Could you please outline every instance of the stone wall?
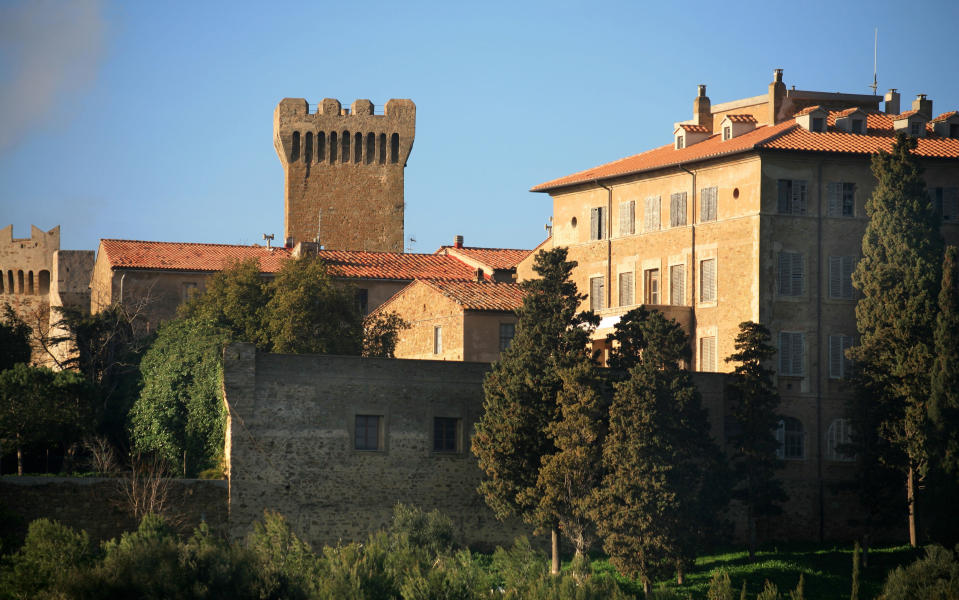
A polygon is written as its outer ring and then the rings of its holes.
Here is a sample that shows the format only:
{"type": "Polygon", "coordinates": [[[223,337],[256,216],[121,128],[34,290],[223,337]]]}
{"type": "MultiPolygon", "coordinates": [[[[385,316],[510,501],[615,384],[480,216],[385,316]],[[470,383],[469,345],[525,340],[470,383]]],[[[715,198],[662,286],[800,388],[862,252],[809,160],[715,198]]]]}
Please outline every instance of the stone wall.
{"type": "MultiPolygon", "coordinates": [[[[41,518],[49,518],[74,528],[86,530],[93,540],[106,540],[136,528],[137,523],[125,509],[120,478],[85,478],[14,476],[0,477],[0,538],[22,538],[30,521],[41,518]]],[[[184,533],[189,533],[202,521],[207,522],[213,530],[226,530],[228,509],[227,499],[228,485],[224,480],[203,480],[171,479],[167,517],[184,533]]]]}

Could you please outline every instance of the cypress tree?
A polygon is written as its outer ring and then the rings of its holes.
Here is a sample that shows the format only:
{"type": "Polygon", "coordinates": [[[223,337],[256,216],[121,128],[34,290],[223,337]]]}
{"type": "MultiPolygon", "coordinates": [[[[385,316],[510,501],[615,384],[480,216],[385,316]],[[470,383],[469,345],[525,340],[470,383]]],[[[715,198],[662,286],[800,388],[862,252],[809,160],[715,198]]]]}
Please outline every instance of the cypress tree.
{"type": "Polygon", "coordinates": [[[759,518],[781,513],[780,503],[787,500],[781,482],[775,478],[775,471],[782,465],[776,456],[777,442],[774,433],[779,417],[777,413],[780,398],[773,382],[773,371],[763,366],[774,357],[777,351],[770,343],[770,333],[766,327],[749,321],[740,323],[740,330],[735,341],[736,352],[725,360],[738,363],[728,381],[727,396],[736,426],[729,438],[733,450],[731,461],[735,483],[732,496],[746,507],[749,557],[754,558],[756,543],[756,523],[759,518]]]}
{"type": "Polygon", "coordinates": [[[890,153],[882,152],[872,157],[872,171],[877,180],[876,188],[865,204],[869,221],[862,242],[863,257],[853,273],[853,284],[862,293],[856,308],[857,326],[861,336],[860,345],[849,350],[849,354],[857,363],[859,383],[871,394],[867,405],[878,427],[877,435],[888,443],[888,450],[879,460],[894,467],[905,477],[910,543],[916,546],[916,489],[927,468],[927,404],[931,393],[929,372],[935,359],[933,343],[943,250],[938,218],[927,196],[921,167],[912,151],[917,147],[916,139],[899,134],[890,153]]]}
{"type": "Polygon", "coordinates": [[[947,473],[955,477],[959,474],[959,247],[949,246],[946,251],[943,266],[941,287],[939,297],[939,312],[936,325],[935,337],[936,359],[931,381],[932,393],[929,408],[929,417],[935,428],[938,462],[947,473]]]}
{"type": "Polygon", "coordinates": [[[520,283],[525,295],[519,311],[515,337],[509,347],[487,375],[484,384],[484,413],[477,423],[472,448],[485,475],[478,490],[499,519],[517,514],[538,529],[550,529],[553,535],[553,570],[558,573],[558,535],[559,515],[542,509],[544,492],[539,477],[543,459],[556,452],[556,445],[549,433],[550,426],[561,417],[557,396],[562,387],[561,372],[586,360],[590,332],[599,321],[591,312],[577,313],[578,304],[583,300],[570,276],[577,263],[568,261],[565,247],[538,253],[533,267],[539,278],[520,283]]]}

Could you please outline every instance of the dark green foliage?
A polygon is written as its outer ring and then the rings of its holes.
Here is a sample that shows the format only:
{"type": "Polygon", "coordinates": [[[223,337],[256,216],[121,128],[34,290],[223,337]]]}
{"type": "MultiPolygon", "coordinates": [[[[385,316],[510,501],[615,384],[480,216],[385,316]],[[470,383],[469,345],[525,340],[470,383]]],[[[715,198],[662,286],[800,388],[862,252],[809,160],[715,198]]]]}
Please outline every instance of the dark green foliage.
{"type": "Polygon", "coordinates": [[[623,315],[611,334],[606,337],[610,348],[608,366],[613,373],[620,378],[624,378],[628,375],[628,371],[639,362],[641,354],[648,344],[645,333],[648,319],[651,313],[643,305],[629,311],[623,315]]]}
{"type": "Polygon", "coordinates": [[[676,569],[682,575],[698,552],[713,539],[728,498],[725,492],[721,455],[710,436],[707,415],[689,372],[679,365],[689,357],[688,338],[674,321],[668,321],[659,312],[652,312],[643,322],[641,329],[647,344],[638,363],[629,372],[629,378],[617,384],[610,411],[609,430],[603,449],[604,476],[594,519],[605,550],[620,573],[649,582],[655,574],[676,569]]]}
{"type": "Polygon", "coordinates": [[[259,570],[264,588],[270,595],[287,598],[306,598],[315,590],[316,580],[319,574],[319,562],[309,545],[299,539],[292,531],[282,515],[268,511],[264,515],[264,521],[253,523],[253,530],[247,537],[246,544],[259,570]]]}
{"type": "Polygon", "coordinates": [[[782,600],[782,597],[778,590],[777,586],[771,582],[767,580],[761,593],[757,596],[757,600],[782,600]]]}
{"type": "Polygon", "coordinates": [[[734,451],[730,458],[735,484],[732,496],[745,506],[749,531],[749,549],[752,554],[756,545],[756,523],[759,518],[778,514],[782,511],[778,504],[787,500],[781,483],[775,476],[775,471],[782,465],[776,456],[777,442],[774,433],[779,417],[777,412],[780,401],[778,392],[773,382],[774,371],[765,366],[776,355],[776,348],[770,344],[770,333],[765,326],[749,321],[740,323],[735,343],[736,352],[725,361],[738,363],[728,380],[727,396],[734,425],[727,441],[734,451]]]}
{"type": "Polygon", "coordinates": [[[32,600],[62,587],[77,570],[91,562],[94,557],[87,532],[78,532],[55,521],[40,519],[30,523],[25,541],[20,550],[6,558],[4,568],[0,577],[0,598],[32,600]]]}
{"type": "Polygon", "coordinates": [[[30,341],[31,329],[12,308],[9,303],[4,303],[2,320],[0,320],[0,371],[4,371],[19,363],[29,363],[31,356],[31,350],[30,341]]]}
{"type": "Polygon", "coordinates": [[[940,546],[934,545],[926,548],[926,555],[905,567],[899,567],[889,573],[880,598],[884,600],[954,600],[959,597],[959,564],[954,553],[940,546]]]}
{"type": "Polygon", "coordinates": [[[948,246],[943,263],[942,279],[938,303],[939,312],[936,323],[935,338],[936,360],[932,370],[932,394],[929,404],[929,417],[933,426],[937,464],[955,479],[959,479],[959,247],[948,246]]]}
{"type": "Polygon", "coordinates": [[[362,355],[368,357],[394,358],[395,349],[400,332],[410,328],[410,324],[393,311],[384,313],[376,312],[366,317],[363,324],[364,330],[362,355]]]}
{"type": "Polygon", "coordinates": [[[422,548],[433,554],[438,554],[449,552],[454,546],[453,524],[450,518],[436,510],[427,513],[414,506],[400,503],[395,506],[390,531],[392,537],[396,539],[402,544],[422,548]]]}
{"type": "MultiPolygon", "coordinates": [[[[912,152],[918,143],[914,139],[899,133],[891,153],[882,152],[873,156],[872,170],[878,182],[865,207],[869,220],[862,242],[863,257],[853,274],[853,285],[862,293],[856,308],[860,345],[850,349],[849,356],[857,362],[857,382],[868,393],[863,410],[854,411],[853,417],[863,418],[862,413],[870,414],[865,421],[854,423],[855,428],[876,427],[875,433],[885,444],[875,445],[876,459],[897,470],[906,481],[908,495],[912,496],[928,465],[928,419],[927,404],[931,394],[929,373],[935,357],[934,334],[942,264],[943,243],[939,228],[939,218],[929,200],[918,160],[912,152]]],[[[910,520],[910,530],[914,532],[915,524],[910,520]]]]}
{"type": "Polygon", "coordinates": [[[718,570],[713,572],[706,598],[709,600],[733,600],[733,593],[732,584],[728,573],[724,570],[718,570]]]}
{"type": "Polygon", "coordinates": [[[207,322],[230,332],[230,338],[235,341],[243,341],[253,343],[264,349],[268,349],[269,343],[262,325],[265,307],[271,295],[268,283],[261,277],[259,261],[255,259],[244,261],[237,261],[208,279],[204,293],[196,295],[179,308],[180,316],[207,322]]]}
{"type": "Polygon", "coordinates": [[[548,433],[550,425],[561,417],[556,395],[562,387],[560,372],[585,360],[590,328],[598,322],[592,313],[576,313],[582,297],[569,277],[576,262],[566,262],[566,248],[557,248],[537,255],[534,266],[539,278],[523,282],[524,302],[518,313],[516,336],[484,380],[484,412],[477,424],[471,447],[485,476],[478,489],[496,515],[503,518],[517,513],[538,527],[552,528],[558,522],[560,515],[548,516],[549,510],[543,510],[544,490],[539,487],[539,473],[543,458],[556,452],[555,443],[548,433]]]}
{"type": "Polygon", "coordinates": [[[207,322],[194,319],[181,319],[165,324],[160,330],[154,343],[144,356],[141,367],[145,384],[130,414],[131,438],[137,451],[154,453],[165,459],[174,470],[188,477],[217,465],[222,454],[225,431],[225,411],[221,397],[222,375],[222,348],[229,340],[229,333],[207,322]]]}

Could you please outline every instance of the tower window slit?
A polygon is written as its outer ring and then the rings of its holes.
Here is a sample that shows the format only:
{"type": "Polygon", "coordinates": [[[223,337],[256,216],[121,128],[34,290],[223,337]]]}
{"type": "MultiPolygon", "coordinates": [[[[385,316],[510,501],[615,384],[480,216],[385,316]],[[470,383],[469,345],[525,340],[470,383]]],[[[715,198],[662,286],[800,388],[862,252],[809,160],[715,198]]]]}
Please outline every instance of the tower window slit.
{"type": "Polygon", "coordinates": [[[391,137],[390,148],[390,163],[398,163],[399,153],[399,137],[397,133],[393,133],[391,137]]]}
{"type": "Polygon", "coordinates": [[[296,131],[292,133],[292,142],[291,155],[290,160],[295,162],[299,159],[300,153],[300,133],[296,131]]]}
{"type": "Polygon", "coordinates": [[[365,160],[366,164],[370,164],[374,161],[375,151],[375,134],[371,132],[366,135],[366,155],[365,160]]]}
{"type": "Polygon", "coordinates": [[[313,137],[312,132],[307,132],[305,136],[304,159],[307,164],[312,163],[313,137]]]}
{"type": "Polygon", "coordinates": [[[34,275],[33,271],[29,271],[27,280],[28,284],[27,289],[27,293],[30,295],[34,295],[35,291],[34,279],[34,275]]]}
{"type": "Polygon", "coordinates": [[[39,288],[38,293],[42,295],[49,294],[50,274],[48,270],[41,270],[38,274],[38,284],[39,288]]]}
{"type": "Polygon", "coordinates": [[[330,132],[330,155],[329,159],[331,164],[337,162],[337,132],[333,131],[334,132],[330,132]]]}
{"type": "Polygon", "coordinates": [[[379,155],[378,162],[381,164],[385,164],[386,160],[386,134],[380,134],[379,139],[379,155]]]}
{"type": "Polygon", "coordinates": [[[7,293],[11,294],[15,294],[14,273],[12,269],[8,271],[8,280],[7,293]]]}
{"type": "Polygon", "coordinates": [[[358,132],[354,134],[354,152],[353,163],[361,163],[363,158],[363,150],[362,145],[363,141],[363,137],[362,133],[358,132]]]}
{"type": "Polygon", "coordinates": [[[325,132],[321,131],[317,133],[317,162],[323,162],[326,157],[326,137],[325,132]]]}
{"type": "Polygon", "coordinates": [[[17,275],[18,280],[17,293],[22,295],[24,292],[24,273],[22,270],[18,270],[17,275]]]}
{"type": "Polygon", "coordinates": [[[351,139],[349,131],[343,131],[341,137],[341,162],[345,163],[349,162],[350,158],[350,151],[351,139]]]}

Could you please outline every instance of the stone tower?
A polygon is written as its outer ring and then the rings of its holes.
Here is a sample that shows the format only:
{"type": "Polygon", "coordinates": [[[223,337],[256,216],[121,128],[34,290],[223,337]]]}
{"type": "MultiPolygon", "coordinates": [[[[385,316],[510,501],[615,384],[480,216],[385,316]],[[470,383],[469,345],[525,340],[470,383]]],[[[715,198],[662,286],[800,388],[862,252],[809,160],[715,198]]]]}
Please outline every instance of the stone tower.
{"type": "Polygon", "coordinates": [[[392,99],[387,102],[383,115],[375,115],[373,104],[368,100],[356,100],[347,110],[335,99],[324,99],[312,115],[306,100],[286,98],[279,103],[274,114],[274,144],[285,172],[285,240],[291,244],[317,241],[328,249],[402,252],[404,239],[404,171],[414,138],[416,108],[412,100],[392,99]]]}

